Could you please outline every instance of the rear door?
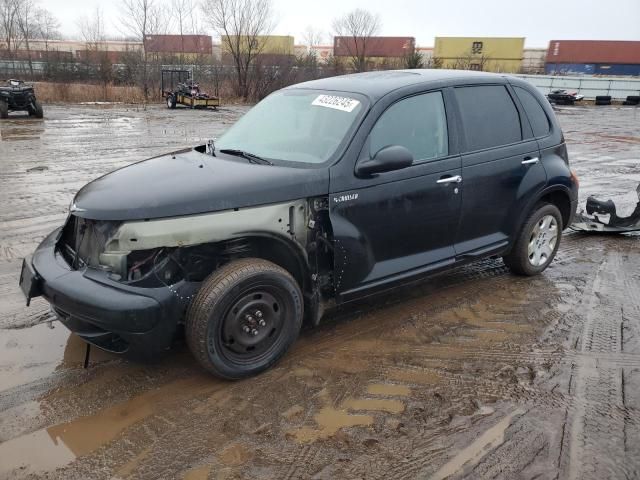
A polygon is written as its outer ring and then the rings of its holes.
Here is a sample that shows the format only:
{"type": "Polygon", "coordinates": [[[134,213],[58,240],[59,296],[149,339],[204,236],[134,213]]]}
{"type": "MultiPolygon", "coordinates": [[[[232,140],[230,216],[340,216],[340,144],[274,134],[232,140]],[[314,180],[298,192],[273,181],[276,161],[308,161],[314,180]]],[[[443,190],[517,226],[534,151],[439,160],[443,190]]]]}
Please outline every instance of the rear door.
{"type": "Polygon", "coordinates": [[[500,84],[467,86],[455,88],[455,96],[463,132],[462,173],[462,201],[460,221],[455,242],[455,249],[458,257],[482,255],[490,251],[499,250],[507,246],[517,227],[521,211],[533,195],[544,187],[547,175],[539,159],[539,149],[526,117],[509,86],[500,84]]]}

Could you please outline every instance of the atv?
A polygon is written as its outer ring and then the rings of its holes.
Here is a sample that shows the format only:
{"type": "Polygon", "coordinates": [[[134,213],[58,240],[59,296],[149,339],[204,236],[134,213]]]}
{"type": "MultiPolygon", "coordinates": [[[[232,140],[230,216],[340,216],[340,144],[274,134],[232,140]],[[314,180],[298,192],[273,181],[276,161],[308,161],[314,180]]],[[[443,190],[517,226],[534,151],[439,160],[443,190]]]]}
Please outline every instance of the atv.
{"type": "Polygon", "coordinates": [[[43,118],[43,109],[41,104],[37,100],[34,91],[33,85],[24,82],[20,80],[11,79],[6,82],[6,85],[0,85],[0,118],[8,118],[9,111],[27,111],[29,115],[38,118],[43,118]]]}

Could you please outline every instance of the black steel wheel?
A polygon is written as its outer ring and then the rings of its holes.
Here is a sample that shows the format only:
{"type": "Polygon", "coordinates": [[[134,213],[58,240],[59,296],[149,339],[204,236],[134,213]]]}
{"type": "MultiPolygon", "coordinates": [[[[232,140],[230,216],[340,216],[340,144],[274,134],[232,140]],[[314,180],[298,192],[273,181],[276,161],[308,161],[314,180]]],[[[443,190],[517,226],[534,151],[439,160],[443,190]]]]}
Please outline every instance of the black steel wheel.
{"type": "Polygon", "coordinates": [[[186,332],[187,342],[192,352],[201,365],[214,374],[229,379],[237,379],[257,374],[273,365],[281,358],[296,339],[301,326],[303,313],[303,297],[295,279],[284,269],[268,261],[255,258],[235,260],[222,267],[205,280],[190,306],[186,320],[186,332]]]}
{"type": "Polygon", "coordinates": [[[8,118],[8,103],[2,100],[0,100],[0,118],[2,119],[4,119],[8,118]]]}

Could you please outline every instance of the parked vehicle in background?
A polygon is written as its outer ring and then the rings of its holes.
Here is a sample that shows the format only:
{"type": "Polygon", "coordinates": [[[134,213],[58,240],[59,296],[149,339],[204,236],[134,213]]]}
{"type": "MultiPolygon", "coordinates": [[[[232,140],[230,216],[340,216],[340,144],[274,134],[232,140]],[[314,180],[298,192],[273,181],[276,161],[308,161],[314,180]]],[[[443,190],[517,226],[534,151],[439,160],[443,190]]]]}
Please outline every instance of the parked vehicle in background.
{"type": "Polygon", "coordinates": [[[41,104],[36,98],[33,86],[20,80],[10,79],[4,85],[0,85],[0,118],[4,119],[8,118],[8,113],[14,111],[27,111],[29,115],[38,118],[43,118],[43,109],[41,104]]]}
{"type": "Polygon", "coordinates": [[[200,85],[192,80],[191,76],[191,72],[187,70],[162,70],[161,75],[161,89],[162,95],[167,104],[168,108],[173,109],[179,104],[187,106],[191,108],[202,108],[213,107],[215,110],[220,104],[220,98],[212,96],[200,90],[200,85]]]}
{"type": "Polygon", "coordinates": [[[560,243],[562,230],[570,224],[576,208],[578,182],[570,169],[563,135],[550,105],[534,86],[520,79],[489,73],[439,70],[378,71],[323,79],[295,85],[273,93],[250,110],[216,142],[146,160],[110,173],[86,185],[75,195],[66,224],[52,232],[23,264],[19,283],[28,300],[40,295],[49,301],[62,323],[86,341],[115,353],[154,355],[169,348],[176,332],[183,327],[192,353],[205,368],[219,376],[235,379],[253,375],[275,364],[295,341],[303,321],[316,326],[326,309],[484,257],[501,256],[513,273],[531,276],[543,272],[553,260],[560,243]]]}
{"type": "Polygon", "coordinates": [[[558,89],[550,92],[547,96],[548,100],[553,103],[561,105],[573,105],[577,101],[581,101],[584,97],[584,95],[581,95],[574,91],[570,91],[562,89],[558,89]]]}

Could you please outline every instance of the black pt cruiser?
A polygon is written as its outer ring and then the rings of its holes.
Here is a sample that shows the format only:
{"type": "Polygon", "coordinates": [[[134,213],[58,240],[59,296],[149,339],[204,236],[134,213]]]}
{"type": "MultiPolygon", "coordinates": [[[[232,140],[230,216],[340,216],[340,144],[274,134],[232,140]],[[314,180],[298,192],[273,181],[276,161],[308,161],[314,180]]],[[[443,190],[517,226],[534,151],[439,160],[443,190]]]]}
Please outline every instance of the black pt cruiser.
{"type": "Polygon", "coordinates": [[[20,284],[27,298],[43,295],[63,323],[85,341],[112,352],[149,357],[169,348],[177,331],[183,327],[193,356],[209,371],[233,379],[254,375],[276,363],[294,342],[303,323],[318,324],[325,309],[483,257],[499,255],[516,275],[537,275],[548,267],[559,247],[562,230],[570,224],[576,208],[578,181],[570,169],[563,135],[548,101],[529,83],[509,76],[465,71],[413,70],[354,74],[298,84],[273,93],[250,110],[217,141],[136,163],[94,180],[77,193],[64,226],[52,232],[23,264],[20,284]]]}

